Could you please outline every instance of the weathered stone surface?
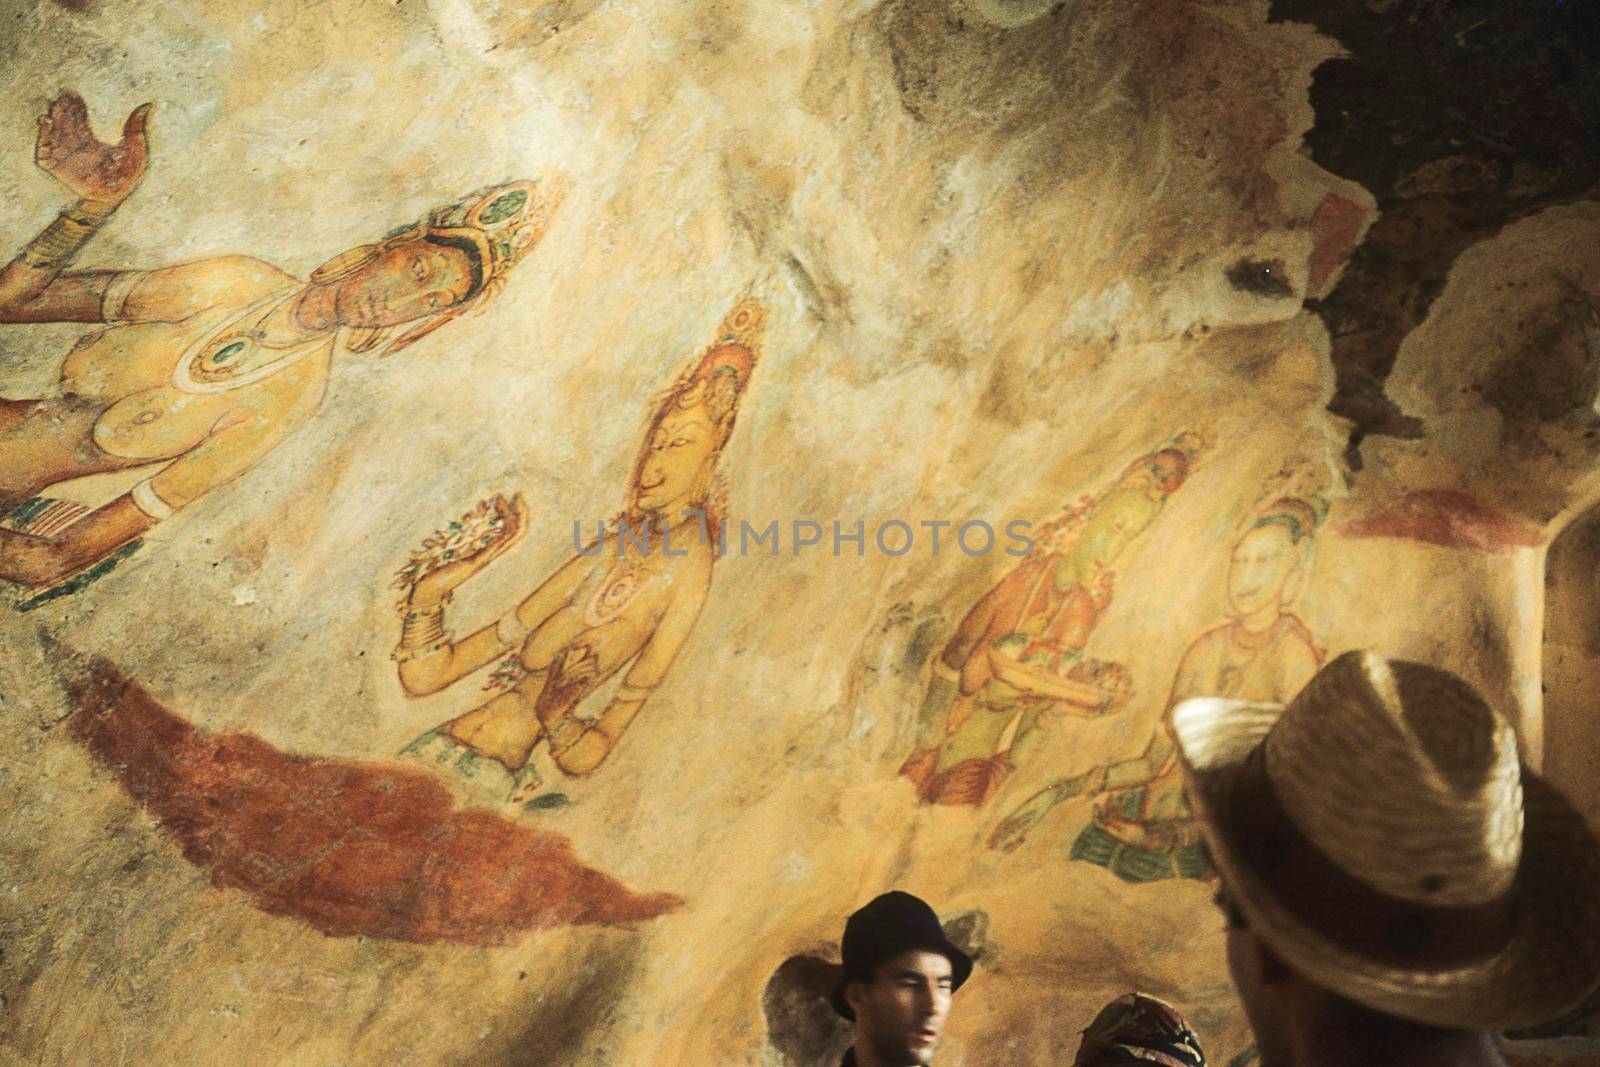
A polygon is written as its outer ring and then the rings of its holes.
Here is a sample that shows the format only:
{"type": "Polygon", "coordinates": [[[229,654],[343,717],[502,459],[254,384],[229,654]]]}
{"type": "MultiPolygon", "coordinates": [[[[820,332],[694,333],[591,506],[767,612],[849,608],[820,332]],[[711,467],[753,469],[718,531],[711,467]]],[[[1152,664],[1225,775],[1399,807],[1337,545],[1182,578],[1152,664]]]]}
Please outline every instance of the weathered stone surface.
{"type": "MultiPolygon", "coordinates": [[[[103,574],[60,597],[23,581],[0,583],[0,1051],[21,1063],[800,1064],[837,1048],[837,1026],[819,1006],[847,912],[892,885],[925,895],[981,955],[940,1063],[1059,1062],[1101,1003],[1136,986],[1180,1003],[1220,1064],[1248,1045],[1160,725],[1172,699],[1204,692],[1283,698],[1325,657],[1356,646],[1450,666],[1516,721],[1525,754],[1600,816],[1586,682],[1595,663],[1591,509],[1599,497],[1594,350],[1600,279],[1593,84],[1587,11],[1484,14],[1485,38],[1458,5],[980,0],[504,4],[435,0],[379,5],[226,2],[154,8],[0,2],[0,225],[19,249],[72,198],[31,162],[37,117],[61,89],[81,92],[100,137],[151,100],[149,169],[78,265],[118,271],[242,255],[198,272],[171,299],[217,301],[225,319],[351,250],[485,185],[535,179],[548,224],[466,315],[380,360],[395,334],[346,332],[319,393],[308,356],[279,367],[293,324],[246,322],[232,356],[201,326],[0,325],[0,494],[45,494],[6,520],[54,536],[232,423],[213,419],[176,444],[139,436],[244,394],[231,419],[298,402],[244,469],[205,466],[206,484],[103,574]],[[601,522],[679,484],[724,523],[730,550],[625,563],[576,555],[601,522]],[[419,737],[497,700],[460,734],[487,747],[529,723],[601,714],[624,684],[651,690],[596,765],[538,733],[524,776],[419,737]],[[390,658],[405,633],[430,648],[424,577],[486,545],[495,551],[443,607],[453,636],[494,646],[480,673],[390,658]],[[958,702],[943,679],[981,660],[962,625],[996,604],[1016,616],[998,651],[1069,695],[1020,699],[991,685],[958,702]],[[154,401],[95,431],[128,367],[164,360],[154,401]],[[996,531],[988,552],[955,540],[970,519],[996,531]],[[522,632],[555,617],[572,628],[550,646],[522,632]],[[201,389],[268,367],[250,393],[201,389]],[[628,665],[659,634],[657,673],[628,665]],[[106,440],[157,449],[107,462],[106,440]],[[656,467],[649,444],[699,458],[656,467]],[[779,551],[742,537],[777,522],[779,551]],[[1036,549],[1008,556],[1017,519],[1036,549]],[[1494,41],[1514,50],[1502,92],[1494,41]],[[63,480],[71,462],[119,469],[63,480]]],[[[506,252],[458,235],[439,263],[405,260],[394,293],[455,299],[506,252]]],[[[476,205],[479,219],[522,209],[497,195],[476,205]]]]}

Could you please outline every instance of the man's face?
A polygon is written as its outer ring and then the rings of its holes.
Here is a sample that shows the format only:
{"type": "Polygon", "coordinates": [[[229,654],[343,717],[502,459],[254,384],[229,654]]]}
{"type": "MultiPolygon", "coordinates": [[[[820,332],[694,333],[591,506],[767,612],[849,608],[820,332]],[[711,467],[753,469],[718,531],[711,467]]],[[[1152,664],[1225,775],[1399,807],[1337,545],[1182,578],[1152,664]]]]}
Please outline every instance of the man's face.
{"type": "Polygon", "coordinates": [[[911,949],[879,965],[871,982],[851,982],[846,996],[855,1012],[857,1040],[868,1045],[881,1063],[894,1067],[919,1067],[931,1061],[949,1011],[952,994],[952,965],[943,954],[911,949]]]}

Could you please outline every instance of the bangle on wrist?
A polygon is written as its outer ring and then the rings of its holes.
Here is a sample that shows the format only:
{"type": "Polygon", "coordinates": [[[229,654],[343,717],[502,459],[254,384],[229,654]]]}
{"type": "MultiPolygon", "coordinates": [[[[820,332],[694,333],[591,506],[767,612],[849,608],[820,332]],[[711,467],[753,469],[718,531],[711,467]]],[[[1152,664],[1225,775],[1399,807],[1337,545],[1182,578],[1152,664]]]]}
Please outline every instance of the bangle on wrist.
{"type": "Polygon", "coordinates": [[[18,258],[34,269],[59,269],[67,265],[88,240],[109,217],[116,205],[108,207],[105,203],[80,200],[77,204],[60,212],[57,216],[41,233],[25,246],[18,258]]]}
{"type": "Polygon", "coordinates": [[[105,222],[120,208],[121,200],[97,200],[85,197],[80,199],[73,207],[68,209],[71,214],[85,219],[92,220],[97,224],[105,222]]]}
{"type": "Polygon", "coordinates": [[[450,639],[444,628],[444,607],[442,603],[435,608],[419,610],[408,610],[403,617],[401,639],[392,657],[399,663],[428,656],[441,650],[450,644],[450,639]]]}

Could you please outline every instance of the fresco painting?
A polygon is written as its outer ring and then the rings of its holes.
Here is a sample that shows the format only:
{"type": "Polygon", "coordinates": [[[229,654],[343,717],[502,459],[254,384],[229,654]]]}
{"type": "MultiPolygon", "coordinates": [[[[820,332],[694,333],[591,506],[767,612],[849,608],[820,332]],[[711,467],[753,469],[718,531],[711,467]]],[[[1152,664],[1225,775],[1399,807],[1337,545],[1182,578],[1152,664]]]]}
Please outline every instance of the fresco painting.
{"type": "Polygon", "coordinates": [[[1539,545],[1539,531],[1531,525],[1487,507],[1468,494],[1453,490],[1429,489],[1412,491],[1360,515],[1349,518],[1339,525],[1338,532],[1346,537],[1395,539],[1442,547],[1494,552],[1507,552],[1539,545]]]}
{"type": "Polygon", "coordinates": [[[1037,733],[1054,715],[1088,717],[1112,714],[1126,704],[1134,683],[1124,664],[1087,657],[1085,651],[1100,616],[1110,603],[1117,578],[1112,564],[1158,518],[1168,497],[1182,487],[1204,443],[1198,435],[1187,433],[1129,463],[1114,483],[1088,496],[1045,525],[1034,556],[1016,568],[974,605],[933,663],[932,675],[921,709],[921,740],[900,771],[915,784],[922,803],[982,806],[1025,756],[1037,733]]]}
{"type": "Polygon", "coordinates": [[[56,396],[0,399],[0,504],[14,521],[0,528],[0,578],[34,588],[28,608],[48,598],[49,591],[102,564],[161,521],[255,466],[319,408],[335,359],[390,356],[460,315],[487,306],[542,234],[557,202],[549,182],[518,181],[482,189],[380,239],[334,256],[303,281],[248,255],[223,256],[147,269],[71,271],[65,268],[135,190],[147,164],[148,103],[129,114],[120,143],[108,146],[94,138],[83,99],[70,91],[55,98],[39,121],[36,163],[79,198],[0,272],[0,323],[102,323],[77,341],[62,364],[56,396]],[[134,468],[151,471],[126,492],[88,512],[71,514],[43,494],[64,480],[134,468]]]}
{"type": "Polygon", "coordinates": [[[715,471],[756,363],[767,315],[761,303],[747,299],[728,312],[714,341],[681,373],[654,407],[636,458],[623,509],[604,530],[495,623],[457,641],[447,637],[445,611],[454,590],[480,572],[520,537],[529,518],[523,497],[486,501],[445,532],[434,535],[403,569],[397,582],[403,589],[401,638],[395,654],[400,682],[413,696],[436,692],[498,660],[489,685],[500,693],[413,741],[405,751],[475,778],[495,767],[506,773],[510,801],[546,807],[564,795],[539,792],[544,780],[530,758],[540,740],[564,775],[589,775],[606,759],[666,674],[699,620],[719,550],[726,492],[715,471]],[[584,700],[627,666],[621,685],[598,717],[580,715],[584,700]]]}
{"type": "MultiPolygon", "coordinates": [[[[1592,649],[1546,640],[1545,615],[1590,634],[1594,596],[1546,597],[1547,581],[1590,590],[1594,552],[1547,576],[1543,549],[1600,506],[1594,403],[1600,247],[1594,173],[1452,159],[1475,150],[1367,128],[1396,101],[1354,101],[1331,127],[1323,63],[1370,61],[1370,42],[1258,4],[870,0],[846,4],[300,4],[219,0],[194,7],[16,2],[0,10],[0,225],[16,248],[0,275],[0,694],[0,1061],[35,1063],[742,1065],[793,1067],[841,1049],[827,1002],[843,916],[890,887],[926,896],[980,953],[938,1063],[1061,1062],[1098,1006],[1136,987],[1180,1004],[1216,1063],[1255,1061],[1210,912],[1214,880],[1176,774],[1168,716],[1189,695],[1287,701],[1329,655],[1360,646],[1457,669],[1514,719],[1529,763],[1590,789],[1600,762],[1583,670],[1592,649]],[[1033,520],[1025,556],[930,548],[748,552],[729,527],[1033,520]],[[1343,137],[1386,146],[1381,174],[1353,167],[1343,137]]],[[[1338,1],[1349,20],[1443,19],[1438,11],[1338,1]]]]}
{"type": "Polygon", "coordinates": [[[1225,589],[1227,621],[1204,632],[1188,646],[1177,668],[1160,722],[1143,751],[1135,758],[1105,764],[1045,787],[1009,815],[991,836],[991,846],[1010,852],[1023,844],[1040,820],[1060,803],[1085,797],[1094,799],[1092,820],[1072,840],[1069,858],[1102,866],[1127,882],[1145,883],[1174,878],[1210,879],[1216,876],[1197,833],[1186,797],[1168,722],[1173,706],[1191,696],[1218,696],[1265,702],[1287,703],[1314,674],[1326,656],[1303,621],[1290,609],[1304,581],[1313,537],[1328,508],[1325,499],[1283,496],[1254,509],[1230,548],[1225,589]]]}
{"type": "Polygon", "coordinates": [[[561,834],[529,828],[479,808],[460,808],[425,774],[376,763],[288,754],[249,734],[204,734],[163,706],[111,663],[91,660],[68,684],[77,709],[69,723],[70,731],[179,844],[186,858],[207,872],[217,889],[243,891],[262,911],[303,921],[325,935],[378,937],[416,943],[507,944],[541,927],[560,924],[626,925],[652,919],[683,903],[670,894],[638,894],[578,859],[569,840],[561,834]]]}

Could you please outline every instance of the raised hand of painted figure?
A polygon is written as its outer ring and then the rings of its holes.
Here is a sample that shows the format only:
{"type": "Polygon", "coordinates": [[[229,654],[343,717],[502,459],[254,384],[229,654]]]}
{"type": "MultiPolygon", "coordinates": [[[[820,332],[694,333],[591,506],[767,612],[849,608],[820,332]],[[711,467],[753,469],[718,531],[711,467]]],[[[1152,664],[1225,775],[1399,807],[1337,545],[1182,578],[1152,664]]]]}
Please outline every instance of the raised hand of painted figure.
{"type": "MultiPolygon", "coordinates": [[[[493,662],[499,664],[486,687],[500,692],[414,740],[405,752],[438,761],[473,778],[489,775],[509,780],[506,800],[539,806],[557,793],[540,798],[541,773],[531,759],[540,745],[563,776],[587,776],[606,760],[670,668],[695,626],[711,583],[720,511],[714,474],[758,355],[766,309],[755,301],[742,302],[729,312],[713,342],[657,403],[639,450],[622,512],[615,525],[561,564],[499,620],[459,638],[450,636],[446,618],[449,592],[503,551],[502,539],[472,534],[473,520],[434,536],[399,578],[409,588],[396,654],[398,681],[408,694],[420,696],[441,691],[493,662]],[[582,710],[601,686],[617,675],[621,679],[597,717],[582,710]],[[440,538],[465,538],[464,553],[443,562],[440,538]]],[[[519,505],[503,521],[507,531],[525,523],[519,505]]]]}
{"type": "Polygon", "coordinates": [[[68,90],[49,103],[47,113],[38,119],[39,130],[35,151],[37,165],[79,197],[106,204],[119,203],[131,193],[144,173],[148,150],[146,129],[152,105],[146,102],[133,110],[124,122],[120,142],[107,145],[94,137],[83,98],[68,90]]]}
{"type": "Polygon", "coordinates": [[[465,516],[429,538],[401,573],[398,584],[409,585],[407,600],[414,607],[431,608],[445,601],[452,592],[522,539],[527,529],[527,504],[521,493],[508,497],[498,495],[482,502],[465,516]]]}
{"type": "MultiPolygon", "coordinates": [[[[148,104],[128,115],[119,143],[96,140],[81,97],[63,92],[41,118],[34,160],[77,197],[0,270],[0,324],[101,323],[77,341],[51,389],[20,396],[0,385],[0,503],[0,581],[29,587],[18,608],[76,590],[132,551],[146,531],[253,468],[319,410],[336,360],[387,357],[494,298],[544,233],[561,198],[560,182],[512,181],[446,203],[375,242],[340,251],[303,280],[247,255],[222,255],[143,270],[74,270],[71,262],[110,221],[143,175],[148,159],[148,104]],[[52,499],[54,487],[83,477],[137,468],[150,472],[128,491],[91,509],[52,499]]],[[[422,592],[441,596],[488,560],[485,556],[430,578],[422,592]]]]}

